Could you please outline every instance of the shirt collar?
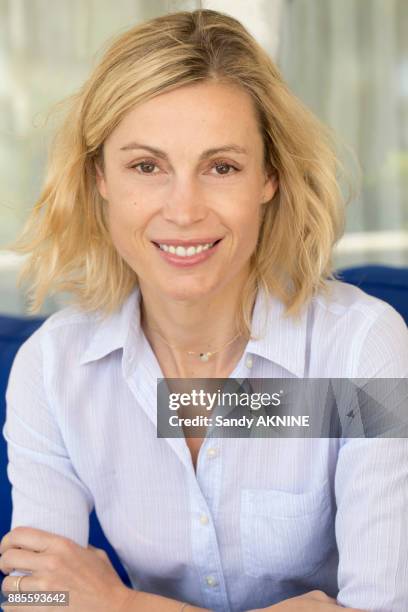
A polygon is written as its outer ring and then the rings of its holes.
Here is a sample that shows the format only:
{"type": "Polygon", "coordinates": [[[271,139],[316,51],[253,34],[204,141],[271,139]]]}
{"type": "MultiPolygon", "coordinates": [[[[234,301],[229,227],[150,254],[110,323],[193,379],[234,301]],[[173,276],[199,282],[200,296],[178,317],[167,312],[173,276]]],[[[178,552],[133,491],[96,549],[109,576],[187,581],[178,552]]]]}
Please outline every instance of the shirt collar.
{"type": "MultiPolygon", "coordinates": [[[[284,304],[274,296],[267,294],[261,287],[257,294],[252,317],[252,334],[258,338],[248,342],[246,352],[259,356],[283,367],[296,376],[302,378],[305,372],[307,323],[307,315],[308,309],[304,307],[298,319],[284,317],[284,304]]],[[[123,349],[123,358],[126,369],[130,367],[142,353],[144,344],[143,335],[140,324],[140,289],[136,287],[117,311],[100,322],[80,360],[81,365],[101,358],[118,349],[123,349]]]]}
{"type": "Polygon", "coordinates": [[[252,353],[279,365],[298,377],[303,378],[305,373],[308,308],[304,306],[297,318],[285,316],[285,306],[279,299],[260,288],[257,294],[252,317],[252,334],[260,339],[249,340],[246,351],[252,353]]]}
{"type": "Polygon", "coordinates": [[[105,318],[96,321],[96,328],[80,360],[80,365],[100,359],[118,349],[124,349],[124,357],[130,357],[129,354],[130,347],[132,352],[137,349],[136,343],[140,342],[140,334],[136,333],[140,326],[140,314],[139,299],[140,291],[137,286],[129,295],[120,308],[112,314],[105,318]]]}

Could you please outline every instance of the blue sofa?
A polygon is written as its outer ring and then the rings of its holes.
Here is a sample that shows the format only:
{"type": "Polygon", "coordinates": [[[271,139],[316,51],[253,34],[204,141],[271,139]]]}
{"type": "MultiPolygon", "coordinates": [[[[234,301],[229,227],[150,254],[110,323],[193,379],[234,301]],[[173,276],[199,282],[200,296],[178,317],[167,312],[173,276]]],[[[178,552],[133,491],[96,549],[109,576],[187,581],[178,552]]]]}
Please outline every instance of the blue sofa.
{"type": "MultiPolygon", "coordinates": [[[[408,325],[408,268],[396,268],[387,266],[367,265],[368,266],[350,268],[338,271],[336,275],[340,280],[359,286],[364,291],[390,303],[404,318],[408,325]]],[[[4,316],[0,316],[0,431],[3,425],[5,417],[5,403],[4,399],[10,368],[15,355],[19,347],[37,328],[45,320],[41,318],[23,318],[4,316]]],[[[0,435],[0,538],[10,529],[11,515],[11,499],[10,486],[7,476],[6,468],[7,464],[7,453],[5,439],[0,435]]],[[[90,543],[97,547],[106,550],[114,566],[125,583],[129,586],[129,579],[116,554],[104,536],[94,511],[90,518],[90,543]]]]}

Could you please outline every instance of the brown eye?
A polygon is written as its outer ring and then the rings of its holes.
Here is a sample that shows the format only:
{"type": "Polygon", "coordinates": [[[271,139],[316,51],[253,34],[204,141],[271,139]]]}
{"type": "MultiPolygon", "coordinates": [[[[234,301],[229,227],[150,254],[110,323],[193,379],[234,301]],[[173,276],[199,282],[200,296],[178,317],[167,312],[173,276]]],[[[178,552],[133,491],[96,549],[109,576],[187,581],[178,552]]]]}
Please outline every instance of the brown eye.
{"type": "Polygon", "coordinates": [[[220,177],[224,177],[229,176],[237,172],[240,172],[238,168],[226,162],[219,161],[219,162],[214,163],[213,168],[215,168],[217,173],[220,177]],[[230,172],[232,168],[233,172],[230,172]]]}
{"type": "Polygon", "coordinates": [[[129,167],[132,169],[136,169],[138,174],[145,175],[150,175],[157,174],[154,170],[157,166],[155,162],[150,160],[144,160],[140,162],[129,167]]]}
{"type": "Polygon", "coordinates": [[[155,164],[148,162],[142,162],[138,164],[134,167],[138,167],[138,165],[141,169],[143,174],[152,174],[155,166],[155,164]]]}
{"type": "Polygon", "coordinates": [[[229,170],[232,167],[227,164],[219,164],[215,167],[218,169],[224,170],[220,173],[223,174],[228,174],[229,170]]]}

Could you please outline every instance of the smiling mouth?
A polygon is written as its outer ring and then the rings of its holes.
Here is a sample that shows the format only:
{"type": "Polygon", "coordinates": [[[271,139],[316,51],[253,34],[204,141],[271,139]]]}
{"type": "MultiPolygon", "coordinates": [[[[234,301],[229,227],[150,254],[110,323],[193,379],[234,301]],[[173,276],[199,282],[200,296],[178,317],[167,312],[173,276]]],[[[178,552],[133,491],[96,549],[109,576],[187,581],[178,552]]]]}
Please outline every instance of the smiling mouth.
{"type": "Polygon", "coordinates": [[[211,243],[205,243],[193,246],[193,245],[188,246],[159,244],[153,241],[152,242],[157,248],[167,253],[181,257],[192,257],[206,251],[210,250],[222,240],[221,238],[211,243]]]}

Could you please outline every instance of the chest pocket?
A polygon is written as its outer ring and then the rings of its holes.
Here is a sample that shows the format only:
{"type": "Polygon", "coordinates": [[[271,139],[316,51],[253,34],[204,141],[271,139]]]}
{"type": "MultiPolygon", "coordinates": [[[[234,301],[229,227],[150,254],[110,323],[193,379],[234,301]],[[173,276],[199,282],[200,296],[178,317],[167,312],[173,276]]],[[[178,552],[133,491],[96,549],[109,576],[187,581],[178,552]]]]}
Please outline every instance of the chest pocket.
{"type": "Polygon", "coordinates": [[[245,573],[252,577],[271,576],[288,578],[305,577],[314,573],[324,563],[328,553],[335,543],[333,510],[331,506],[328,481],[323,486],[309,492],[299,494],[267,489],[242,489],[241,494],[241,508],[240,523],[242,558],[245,573]]]}

